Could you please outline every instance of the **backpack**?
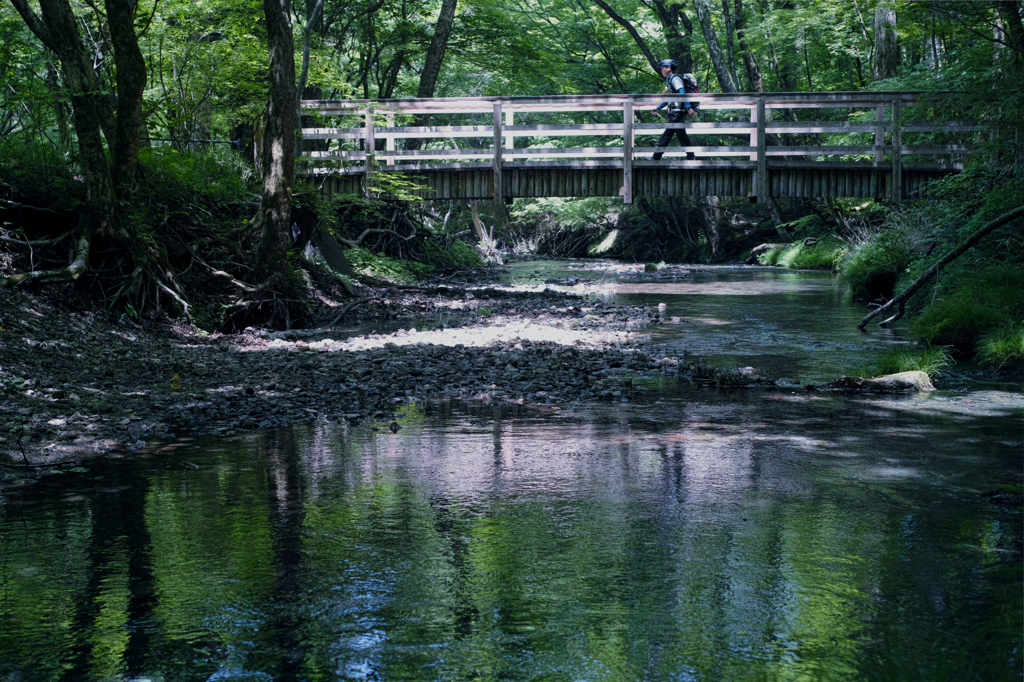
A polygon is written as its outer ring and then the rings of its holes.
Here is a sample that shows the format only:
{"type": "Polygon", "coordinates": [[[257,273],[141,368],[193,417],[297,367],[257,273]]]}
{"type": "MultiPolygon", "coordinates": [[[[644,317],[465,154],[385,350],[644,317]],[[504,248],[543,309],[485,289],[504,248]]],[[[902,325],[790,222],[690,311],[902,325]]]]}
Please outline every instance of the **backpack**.
{"type": "MultiPolygon", "coordinates": [[[[681,75],[684,85],[684,89],[686,93],[699,93],[698,82],[692,73],[685,73],[681,75]]],[[[699,102],[691,102],[690,105],[694,111],[699,111],[699,102]]]]}

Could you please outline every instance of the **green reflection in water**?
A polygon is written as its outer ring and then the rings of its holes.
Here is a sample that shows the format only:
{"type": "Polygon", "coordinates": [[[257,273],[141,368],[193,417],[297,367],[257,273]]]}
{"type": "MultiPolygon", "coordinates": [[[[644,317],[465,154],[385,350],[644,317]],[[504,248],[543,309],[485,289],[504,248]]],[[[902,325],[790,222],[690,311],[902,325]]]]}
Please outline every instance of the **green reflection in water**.
{"type": "Polygon", "coordinates": [[[1003,567],[1020,529],[1020,513],[985,503],[977,493],[1019,471],[1016,412],[957,419],[906,412],[906,402],[705,392],[700,401],[599,407],[584,413],[536,414],[481,407],[471,414],[416,405],[399,414],[399,432],[320,424],[233,441],[205,440],[172,453],[92,464],[90,475],[56,477],[4,496],[0,514],[0,675],[29,680],[383,679],[390,680],[762,680],[1013,679],[1020,669],[1020,573],[1003,567]]]}

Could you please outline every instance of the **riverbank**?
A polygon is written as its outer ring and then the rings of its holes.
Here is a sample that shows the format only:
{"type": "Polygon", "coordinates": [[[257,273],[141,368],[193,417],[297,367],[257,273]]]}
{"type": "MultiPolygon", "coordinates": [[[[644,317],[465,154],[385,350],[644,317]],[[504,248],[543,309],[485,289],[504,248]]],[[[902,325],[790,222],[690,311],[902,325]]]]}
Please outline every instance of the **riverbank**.
{"type": "Polygon", "coordinates": [[[352,334],[341,327],[276,333],[250,329],[238,335],[203,334],[182,326],[105,318],[94,312],[72,309],[47,292],[0,290],[0,307],[4,312],[0,334],[0,451],[5,465],[42,466],[121,448],[140,449],[147,442],[205,433],[228,434],[313,419],[389,418],[393,405],[411,400],[451,397],[469,400],[542,403],[602,399],[629,399],[633,375],[676,366],[678,360],[659,358],[642,330],[659,322],[658,313],[637,306],[619,307],[551,291],[529,293],[437,287],[429,291],[377,291],[375,305],[362,316],[371,321],[385,310],[392,333],[352,334]]]}

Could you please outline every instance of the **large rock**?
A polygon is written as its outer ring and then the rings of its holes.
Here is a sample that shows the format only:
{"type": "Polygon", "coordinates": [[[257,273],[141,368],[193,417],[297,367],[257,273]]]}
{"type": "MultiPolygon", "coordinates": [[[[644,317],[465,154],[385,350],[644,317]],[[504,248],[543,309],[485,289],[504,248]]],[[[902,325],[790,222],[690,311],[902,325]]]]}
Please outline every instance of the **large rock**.
{"type": "Polygon", "coordinates": [[[936,390],[927,374],[922,371],[908,371],[870,379],[847,377],[841,377],[828,385],[829,389],[862,390],[879,392],[894,393],[925,391],[932,391],[936,390]]]}
{"type": "Polygon", "coordinates": [[[922,371],[908,371],[871,379],[865,382],[870,389],[888,392],[899,392],[932,391],[936,390],[927,374],[922,371]]]}

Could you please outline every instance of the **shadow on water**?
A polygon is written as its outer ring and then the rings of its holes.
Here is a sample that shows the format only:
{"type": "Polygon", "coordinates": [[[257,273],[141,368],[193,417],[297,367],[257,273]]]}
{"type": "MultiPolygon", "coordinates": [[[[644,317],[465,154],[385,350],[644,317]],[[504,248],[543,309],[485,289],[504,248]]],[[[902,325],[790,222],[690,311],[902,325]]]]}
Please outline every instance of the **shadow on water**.
{"type": "Polygon", "coordinates": [[[1016,679],[1021,673],[1021,508],[990,494],[1021,482],[1023,398],[998,391],[921,397],[853,397],[782,391],[718,391],[680,386],[667,388],[650,403],[601,404],[581,407],[436,404],[403,406],[395,433],[384,424],[315,423],[228,440],[209,438],[157,447],[124,459],[92,461],[81,471],[46,477],[33,486],[5,491],[0,501],[0,679],[303,680],[735,680],[1016,679]]]}

